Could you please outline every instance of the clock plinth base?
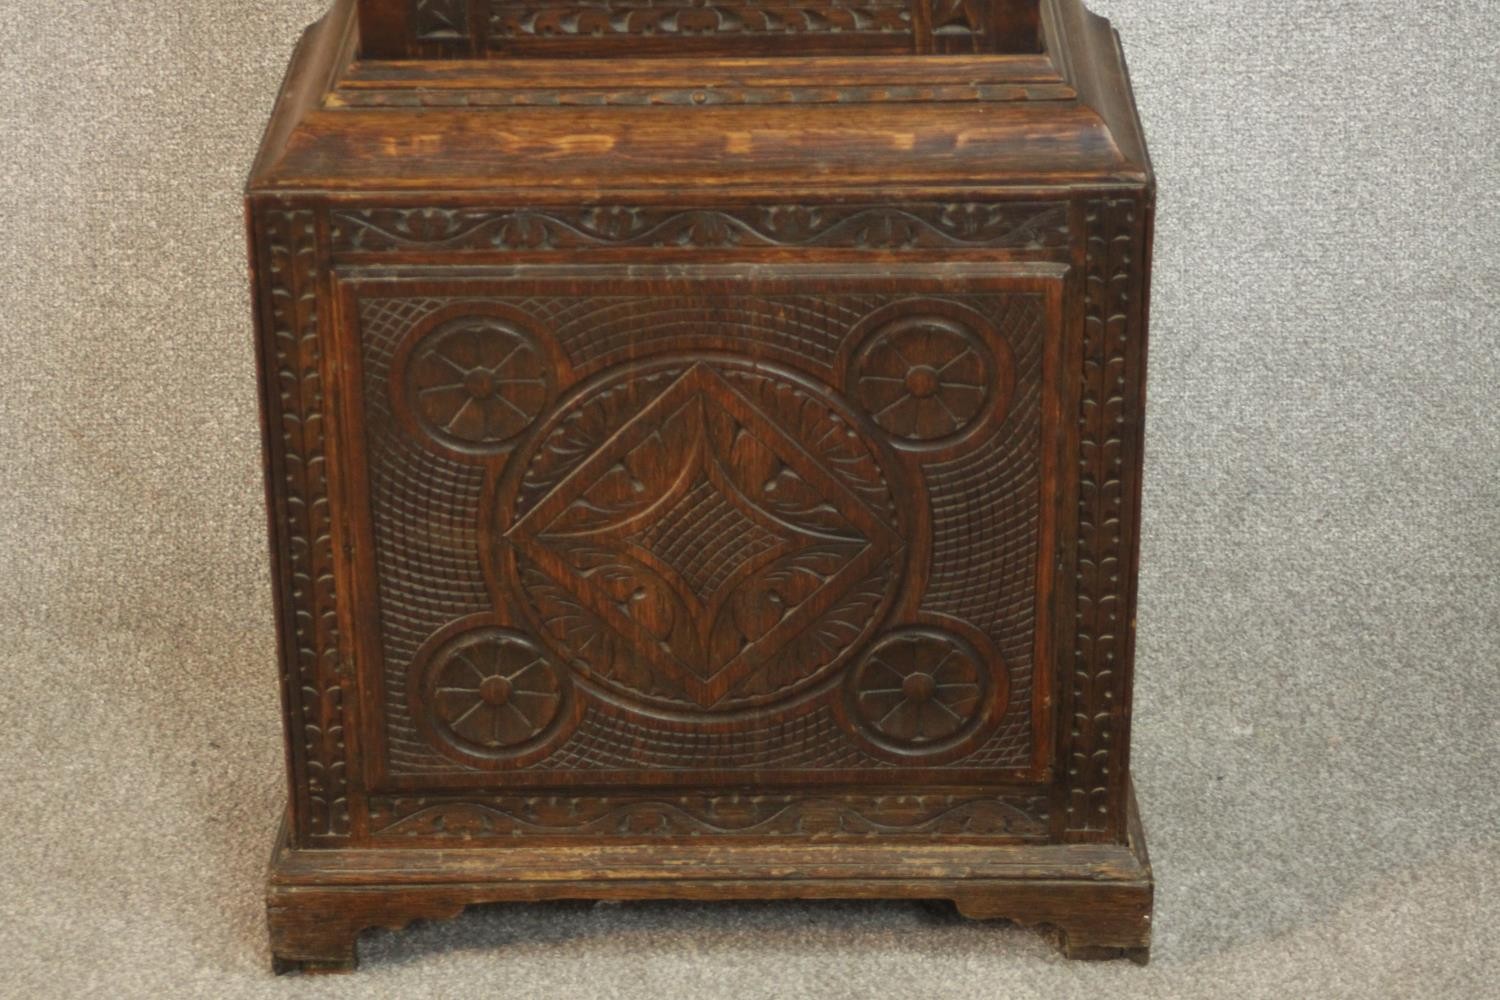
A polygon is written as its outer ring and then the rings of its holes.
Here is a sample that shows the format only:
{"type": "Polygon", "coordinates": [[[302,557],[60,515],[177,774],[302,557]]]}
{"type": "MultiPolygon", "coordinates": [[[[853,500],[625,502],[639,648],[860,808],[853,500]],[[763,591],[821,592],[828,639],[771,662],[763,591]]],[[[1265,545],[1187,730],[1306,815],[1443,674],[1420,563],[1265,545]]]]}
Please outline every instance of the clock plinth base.
{"type": "Polygon", "coordinates": [[[575,0],[341,0],[298,49],[246,190],[288,775],[288,822],[270,871],[269,923],[278,970],[348,971],[362,930],[457,916],[467,905],[553,900],[894,899],[950,901],[963,916],[1054,928],[1075,958],[1146,957],[1153,885],[1129,784],[1148,314],[1156,188],[1116,34],[1077,0],[818,0],[810,5],[609,0],[609,31],[578,23],[575,0]]]}
{"type": "Polygon", "coordinates": [[[338,973],[356,969],[358,934],[372,928],[401,929],[416,920],[452,919],[470,905],[558,900],[635,900],[922,899],[951,900],[963,917],[1053,928],[1067,957],[1084,960],[1127,958],[1143,965],[1149,958],[1154,881],[1132,794],[1130,834],[1127,844],[975,844],[939,846],[880,842],[865,844],[833,843],[770,847],[760,844],[679,845],[669,852],[650,842],[548,847],[473,848],[435,852],[418,848],[335,850],[290,848],[283,828],[272,860],[268,890],[268,918],[275,972],[338,973]]]}

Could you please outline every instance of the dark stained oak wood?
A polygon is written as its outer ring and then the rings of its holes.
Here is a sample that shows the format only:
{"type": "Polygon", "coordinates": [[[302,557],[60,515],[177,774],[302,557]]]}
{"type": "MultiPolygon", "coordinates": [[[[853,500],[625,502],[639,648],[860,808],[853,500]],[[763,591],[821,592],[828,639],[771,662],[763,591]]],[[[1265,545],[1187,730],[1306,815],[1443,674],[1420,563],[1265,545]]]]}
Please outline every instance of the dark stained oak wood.
{"type": "Polygon", "coordinates": [[[452,915],[473,903],[571,898],[941,898],[969,916],[1054,926],[1071,956],[1146,958],[1153,882],[1131,794],[1128,755],[1146,323],[1154,185],[1114,33],[1073,0],[678,4],[670,0],[342,2],[299,45],[248,185],[248,205],[291,798],[268,889],[272,946],[278,969],[352,969],[360,930],[452,915]]]}
{"type": "Polygon", "coordinates": [[[1129,958],[1144,964],[1149,956],[1153,876],[1132,798],[1126,842],[1089,845],[990,844],[981,852],[955,846],[803,843],[783,846],[752,843],[678,844],[669,853],[657,845],[617,842],[592,846],[500,847],[439,852],[419,847],[335,850],[296,850],[284,828],[273,855],[267,901],[273,949],[279,971],[346,971],[354,968],[358,934],[377,927],[398,929],[417,919],[451,919],[473,904],[577,899],[647,900],[828,899],[949,899],[964,917],[1048,927],[1057,932],[1068,956],[1083,959],[1129,958]]]}
{"type": "Polygon", "coordinates": [[[906,54],[1035,52],[1041,47],[1038,4],[992,0],[715,0],[711,3],[688,0],[360,0],[361,53],[370,59],[451,55],[510,58],[557,54],[575,58],[637,57],[652,54],[681,58],[697,54],[794,56],[892,52],[906,54]]]}

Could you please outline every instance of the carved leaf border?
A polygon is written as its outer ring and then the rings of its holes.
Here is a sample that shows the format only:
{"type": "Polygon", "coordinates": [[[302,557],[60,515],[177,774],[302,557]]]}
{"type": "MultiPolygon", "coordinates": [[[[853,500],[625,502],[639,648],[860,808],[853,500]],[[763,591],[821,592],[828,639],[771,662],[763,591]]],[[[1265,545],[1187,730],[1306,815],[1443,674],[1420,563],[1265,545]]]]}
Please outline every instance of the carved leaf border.
{"type": "Polygon", "coordinates": [[[262,227],[266,266],[267,309],[266,352],[272,368],[266,385],[268,426],[280,443],[271,475],[272,493],[279,498],[284,519],[277,529],[282,554],[277,574],[286,640],[282,669],[294,763],[304,771],[295,808],[300,833],[310,836],[347,836],[350,822],[333,536],[326,449],[325,395],[321,372],[323,349],[319,331],[317,214],[308,208],[264,212],[262,227]]]}
{"type": "Polygon", "coordinates": [[[1132,328],[1142,276],[1139,270],[1142,207],[1134,197],[1093,199],[1085,204],[1086,252],[1082,379],[1079,418],[1079,497],[1076,584],[1077,615],[1071,689],[1065,692],[1065,827],[1069,832],[1113,832],[1123,820],[1120,772],[1123,768],[1126,736],[1122,717],[1130,671],[1130,577],[1134,529],[1129,473],[1137,453],[1135,412],[1139,404],[1139,379],[1132,367],[1139,364],[1139,342],[1132,328]]]}
{"type": "Polygon", "coordinates": [[[781,836],[838,839],[899,835],[934,837],[1043,837],[1048,831],[1048,804],[1045,797],[978,795],[891,795],[827,797],[816,795],[667,795],[652,797],[501,796],[480,802],[418,798],[379,798],[371,802],[374,836],[479,839],[530,835],[675,837],[722,836],[781,836]]]}
{"type": "Polygon", "coordinates": [[[700,249],[772,247],[839,247],[875,251],[954,248],[1062,250],[1069,242],[1068,209],[1065,202],[936,202],[895,207],[874,205],[789,205],[745,208],[685,209],[609,206],[551,210],[474,207],[397,207],[333,210],[331,235],[334,251],[372,253],[438,249],[464,251],[557,251],[593,247],[634,247],[700,249]]]}

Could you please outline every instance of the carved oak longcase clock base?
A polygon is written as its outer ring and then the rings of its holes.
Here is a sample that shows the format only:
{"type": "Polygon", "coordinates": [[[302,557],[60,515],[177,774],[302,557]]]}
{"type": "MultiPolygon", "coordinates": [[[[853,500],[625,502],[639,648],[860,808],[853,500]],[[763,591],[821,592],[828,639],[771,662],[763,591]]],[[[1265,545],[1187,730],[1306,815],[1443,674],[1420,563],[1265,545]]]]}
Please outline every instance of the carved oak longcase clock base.
{"type": "Polygon", "coordinates": [[[1145,957],[1152,884],[1131,796],[1129,751],[1146,335],[1154,186],[1115,35],[1076,0],[732,0],[341,0],[299,46],[248,186],[260,380],[290,797],[269,891],[277,967],[349,968],[358,932],[508,899],[933,898],[952,900],[964,915],[1056,926],[1075,957],[1145,957]]]}
{"type": "Polygon", "coordinates": [[[1125,844],[1053,845],[918,845],[880,842],[787,844],[666,842],[607,843],[545,848],[510,846],[436,854],[419,848],[373,851],[295,850],[282,829],[272,860],[268,905],[274,963],[277,971],[344,972],[355,969],[359,933],[372,928],[400,929],[415,920],[451,919],[473,904],[559,900],[645,900],[900,899],[952,901],[962,916],[978,920],[1000,920],[1053,929],[1071,958],[1148,960],[1153,889],[1150,865],[1132,796],[1130,834],[1125,844]]]}

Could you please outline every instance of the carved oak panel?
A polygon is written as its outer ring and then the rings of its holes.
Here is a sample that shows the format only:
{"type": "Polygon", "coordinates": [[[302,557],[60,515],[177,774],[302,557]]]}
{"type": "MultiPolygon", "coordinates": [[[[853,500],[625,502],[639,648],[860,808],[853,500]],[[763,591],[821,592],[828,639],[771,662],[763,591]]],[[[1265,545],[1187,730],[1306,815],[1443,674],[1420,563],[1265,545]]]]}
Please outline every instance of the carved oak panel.
{"type": "Polygon", "coordinates": [[[377,584],[360,619],[360,681],[377,713],[367,724],[373,785],[395,791],[504,784],[543,787],[606,780],[634,785],[712,783],[738,773],[815,786],[855,770],[878,782],[1038,779],[1050,761],[1049,716],[1052,489],[1062,277],[1062,265],[911,266],[898,281],[866,268],[555,268],[539,278],[494,267],[468,278],[366,278],[349,271],[340,285],[364,428],[359,444],[368,478],[367,544],[377,584]]]}

